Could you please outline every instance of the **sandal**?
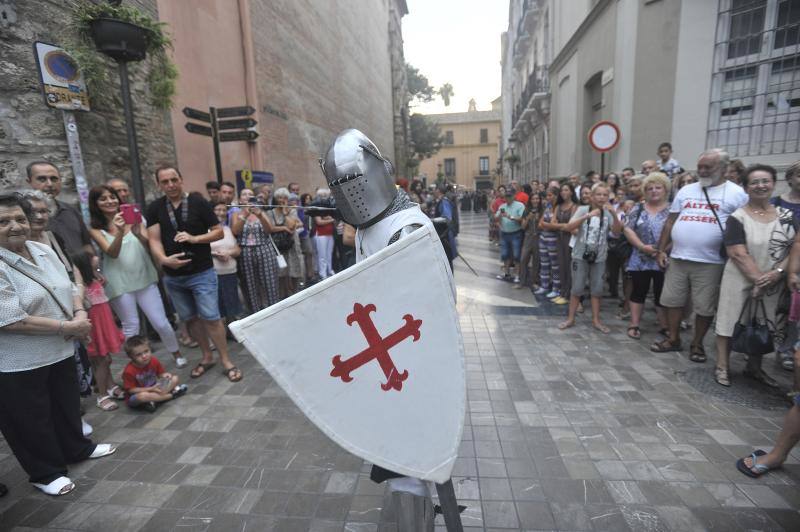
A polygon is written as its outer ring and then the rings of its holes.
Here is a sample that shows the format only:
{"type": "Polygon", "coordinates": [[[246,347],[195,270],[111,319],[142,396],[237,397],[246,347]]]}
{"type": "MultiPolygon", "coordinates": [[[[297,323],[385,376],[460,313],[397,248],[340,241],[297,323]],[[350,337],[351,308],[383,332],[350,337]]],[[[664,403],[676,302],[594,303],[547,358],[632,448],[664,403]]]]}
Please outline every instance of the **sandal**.
{"type": "Polygon", "coordinates": [[[737,469],[744,474],[752,478],[758,478],[769,471],[773,468],[764,464],[757,464],[757,457],[767,455],[765,451],[759,449],[754,451],[750,456],[753,465],[749,468],[747,465],[744,458],[737,460],[736,465],[737,469]]]}
{"type": "Polygon", "coordinates": [[[62,476],[49,483],[50,484],[33,483],[34,486],[46,494],[53,496],[62,496],[74,490],[76,486],[68,477],[62,476]]]}
{"type": "Polygon", "coordinates": [[[654,343],[650,346],[650,350],[657,353],[678,352],[682,350],[682,345],[681,347],[680,341],[675,344],[672,343],[669,338],[654,343]]]}
{"type": "Polygon", "coordinates": [[[96,403],[97,407],[106,412],[112,411],[118,409],[118,405],[114,401],[111,396],[105,395],[97,398],[96,403]]]}
{"type": "Polygon", "coordinates": [[[230,382],[236,382],[240,381],[243,377],[242,372],[235,366],[230,367],[230,368],[223,370],[223,374],[227,377],[230,382]]]}
{"type": "Polygon", "coordinates": [[[724,368],[715,367],[715,381],[719,384],[727,387],[731,386],[731,383],[728,370],[724,368]]]}
{"type": "Polygon", "coordinates": [[[608,334],[611,330],[606,326],[601,323],[593,323],[592,326],[594,329],[604,334],[608,334]]]}
{"type": "Polygon", "coordinates": [[[574,326],[575,324],[573,320],[573,322],[567,321],[561,323],[557,326],[559,330],[565,330],[574,326]]]}
{"type": "Polygon", "coordinates": [[[106,444],[102,443],[96,445],[94,450],[89,456],[90,459],[96,459],[104,457],[112,454],[116,452],[117,446],[110,444],[106,444]]]}
{"type": "Polygon", "coordinates": [[[199,346],[199,345],[196,341],[189,337],[187,337],[181,336],[179,339],[179,343],[185,347],[191,348],[195,348],[199,346]]]}
{"type": "Polygon", "coordinates": [[[217,364],[214,362],[204,363],[200,362],[190,373],[191,378],[198,378],[205,374],[209,369],[213,368],[217,364]]]}
{"type": "Polygon", "coordinates": [[[690,345],[690,354],[689,359],[694,362],[698,363],[702,363],[706,362],[707,358],[706,354],[702,345],[690,345]]]}
{"type": "Polygon", "coordinates": [[[125,398],[125,394],[123,390],[119,386],[115,384],[111,388],[107,390],[107,395],[113,399],[120,400],[125,398]]]}
{"type": "Polygon", "coordinates": [[[627,336],[633,339],[639,340],[641,337],[640,327],[636,326],[630,326],[627,330],[627,336]],[[633,331],[633,334],[630,332],[633,331]]]}
{"type": "Polygon", "coordinates": [[[756,372],[745,370],[743,373],[743,375],[772,388],[776,388],[779,386],[778,382],[768,375],[761,369],[756,372]]]}

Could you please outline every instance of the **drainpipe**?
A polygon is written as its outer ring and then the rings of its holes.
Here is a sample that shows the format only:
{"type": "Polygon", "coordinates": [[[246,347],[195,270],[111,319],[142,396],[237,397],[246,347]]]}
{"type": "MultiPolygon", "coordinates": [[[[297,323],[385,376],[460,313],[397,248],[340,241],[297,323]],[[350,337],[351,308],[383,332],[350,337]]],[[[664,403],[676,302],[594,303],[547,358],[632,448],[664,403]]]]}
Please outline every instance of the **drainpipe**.
{"type": "MultiPolygon", "coordinates": [[[[258,96],[256,86],[254,52],[252,36],[252,28],[250,16],[250,0],[237,0],[241,30],[244,64],[244,76],[246,103],[256,109],[253,117],[258,123],[260,128],[264,127],[260,118],[260,107],[258,103],[258,96]]],[[[257,140],[248,144],[250,163],[251,169],[260,170],[265,170],[263,155],[259,145],[261,141],[257,140]]]]}

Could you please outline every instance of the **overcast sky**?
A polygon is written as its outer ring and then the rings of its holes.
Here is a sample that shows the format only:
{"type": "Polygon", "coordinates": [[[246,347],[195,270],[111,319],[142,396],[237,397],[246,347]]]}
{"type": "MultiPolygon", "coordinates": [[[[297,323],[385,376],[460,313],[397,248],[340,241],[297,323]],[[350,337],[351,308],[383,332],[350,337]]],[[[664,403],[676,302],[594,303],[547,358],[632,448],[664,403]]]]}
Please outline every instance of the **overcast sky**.
{"type": "Polygon", "coordinates": [[[469,98],[475,98],[478,110],[489,110],[491,101],[501,95],[500,34],[508,28],[508,2],[504,0],[407,0],[409,12],[403,19],[403,34],[405,59],[427,77],[431,85],[436,88],[447,82],[451,83],[455,94],[447,108],[438,96],[433,102],[413,107],[411,112],[434,113],[467,111],[469,98]]]}

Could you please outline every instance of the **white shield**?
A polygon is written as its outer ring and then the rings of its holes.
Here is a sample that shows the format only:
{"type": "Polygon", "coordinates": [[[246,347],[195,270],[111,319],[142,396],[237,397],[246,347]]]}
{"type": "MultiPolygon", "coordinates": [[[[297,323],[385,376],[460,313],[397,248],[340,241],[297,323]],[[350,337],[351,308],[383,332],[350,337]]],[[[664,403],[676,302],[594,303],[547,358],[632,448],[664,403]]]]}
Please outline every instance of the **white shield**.
{"type": "Polygon", "coordinates": [[[440,483],[450,478],[463,430],[466,391],[463,346],[449,270],[439,239],[432,227],[423,227],[352,267],[277,304],[230,325],[232,332],[267,370],[310,420],[342,447],[365,460],[404,475],[440,483]]]}

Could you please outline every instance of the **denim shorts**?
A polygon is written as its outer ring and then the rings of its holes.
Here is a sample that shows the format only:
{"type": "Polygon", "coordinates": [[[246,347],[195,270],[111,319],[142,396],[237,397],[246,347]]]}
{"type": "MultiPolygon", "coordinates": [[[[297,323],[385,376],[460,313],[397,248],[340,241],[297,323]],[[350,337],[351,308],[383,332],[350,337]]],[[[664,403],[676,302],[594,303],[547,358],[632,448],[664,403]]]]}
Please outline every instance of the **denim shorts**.
{"type": "Polygon", "coordinates": [[[184,276],[164,276],[164,285],[181,321],[187,321],[198,316],[205,321],[214,321],[220,319],[218,299],[218,284],[217,275],[212,267],[200,273],[184,276]]]}
{"type": "Polygon", "coordinates": [[[523,231],[519,230],[514,232],[501,232],[500,248],[501,256],[501,260],[505,261],[511,259],[519,262],[523,238],[523,231]]]}

